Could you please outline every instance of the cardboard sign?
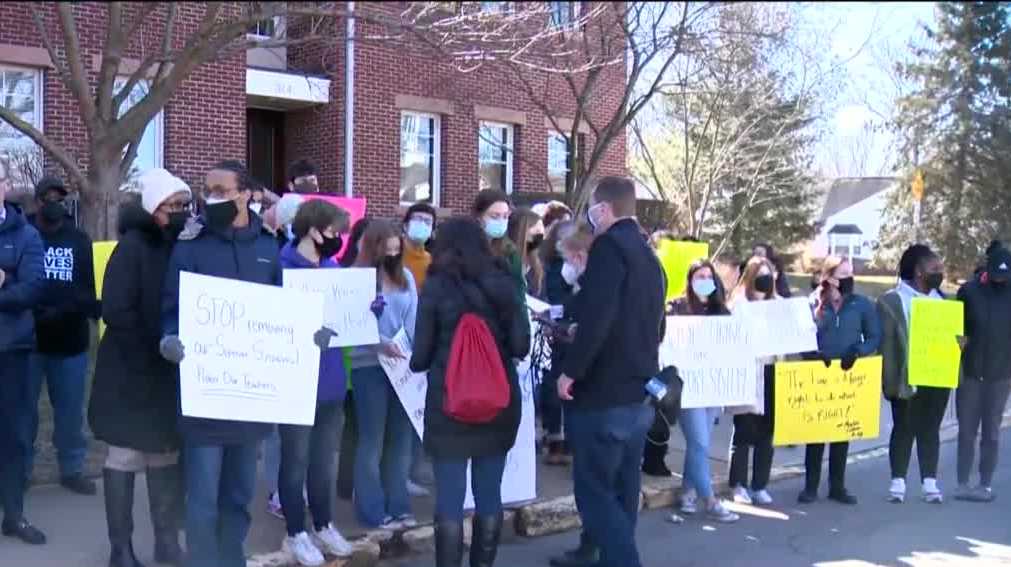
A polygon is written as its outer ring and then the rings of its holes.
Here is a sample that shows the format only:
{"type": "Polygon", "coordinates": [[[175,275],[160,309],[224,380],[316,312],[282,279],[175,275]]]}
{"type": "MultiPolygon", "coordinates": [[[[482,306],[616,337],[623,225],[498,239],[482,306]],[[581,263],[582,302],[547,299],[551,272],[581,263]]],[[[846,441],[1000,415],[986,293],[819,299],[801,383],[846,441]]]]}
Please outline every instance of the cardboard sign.
{"type": "Polygon", "coordinates": [[[660,367],[675,366],[684,382],[682,397],[682,408],[700,408],[758,404],[757,393],[760,379],[756,358],[749,349],[749,330],[746,318],[730,316],[671,316],[666,318],[666,331],[660,350],[660,367]]]}
{"type": "Polygon", "coordinates": [[[403,327],[392,340],[406,356],[402,358],[391,358],[379,353],[378,359],[380,363],[419,437],[424,439],[424,418],[428,381],[428,373],[415,373],[410,370],[409,365],[412,349],[412,345],[403,327]]]}
{"type": "Polygon", "coordinates": [[[667,280],[667,286],[666,301],[670,301],[685,294],[687,289],[687,274],[689,268],[696,260],[709,258],[709,244],[704,242],[674,241],[664,239],[658,244],[657,255],[664,270],[667,280]]]}
{"type": "Polygon", "coordinates": [[[826,368],[822,361],[778,363],[775,368],[774,445],[792,445],[846,441],[877,437],[879,432],[882,360],[880,356],[858,359],[851,371],[843,371],[838,361],[833,361],[831,368],[826,368]]]}
{"type": "Polygon", "coordinates": [[[304,269],[284,270],[283,275],[284,288],[319,294],[324,298],[323,317],[325,326],[336,333],[329,344],[330,348],[376,344],[379,343],[378,320],[370,308],[371,304],[376,297],[376,268],[334,268],[332,269],[304,269]]]}
{"type": "Polygon", "coordinates": [[[315,419],[316,399],[320,357],[319,349],[313,342],[313,335],[323,324],[323,295],[184,272],[180,274],[179,328],[186,355],[180,366],[181,403],[183,415],[200,418],[301,425],[312,425],[315,419]]]}
{"type": "Polygon", "coordinates": [[[763,301],[743,302],[735,307],[734,316],[745,317],[748,321],[751,350],[754,355],[760,357],[775,356],[817,351],[817,329],[807,297],[763,301]]]}
{"type": "MultiPolygon", "coordinates": [[[[101,301],[104,284],[105,273],[113,252],[118,244],[117,241],[100,241],[98,242],[93,242],[93,261],[96,296],[101,301]]],[[[104,321],[100,319],[98,322],[98,327],[99,339],[104,335],[105,325],[104,321]]]]}
{"type": "Polygon", "coordinates": [[[964,334],[964,308],[962,302],[922,298],[912,298],[910,310],[910,337],[908,366],[909,385],[949,388],[958,388],[961,349],[956,338],[964,334]]]}

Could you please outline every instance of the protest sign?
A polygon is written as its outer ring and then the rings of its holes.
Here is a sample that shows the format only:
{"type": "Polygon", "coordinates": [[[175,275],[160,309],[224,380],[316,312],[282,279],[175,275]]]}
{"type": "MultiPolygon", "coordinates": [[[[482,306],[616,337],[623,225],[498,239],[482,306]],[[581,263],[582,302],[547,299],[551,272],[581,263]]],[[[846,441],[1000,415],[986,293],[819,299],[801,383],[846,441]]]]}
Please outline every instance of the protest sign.
{"type": "Polygon", "coordinates": [[[415,430],[420,438],[424,438],[424,414],[427,391],[427,373],[415,373],[410,370],[409,365],[412,349],[412,345],[403,327],[393,338],[392,342],[397,345],[406,356],[402,358],[393,358],[380,354],[378,358],[381,366],[391,383],[415,430]]]}
{"type": "Polygon", "coordinates": [[[909,383],[915,386],[925,386],[945,388],[958,388],[961,349],[956,338],[964,334],[964,308],[961,302],[921,298],[912,298],[910,310],[910,325],[908,369],[909,383]]]}
{"type": "Polygon", "coordinates": [[[775,368],[774,445],[784,445],[835,442],[878,437],[879,431],[882,360],[880,356],[858,359],[851,371],[843,371],[838,361],[834,361],[830,368],[826,368],[822,361],[778,363],[775,368]]]}
{"type": "Polygon", "coordinates": [[[704,242],[676,241],[662,239],[657,248],[657,255],[665,272],[667,283],[666,302],[685,294],[687,287],[687,274],[690,266],[694,261],[709,258],[709,244],[704,242]]]}
{"type": "Polygon", "coordinates": [[[749,331],[750,351],[757,357],[775,356],[817,351],[817,329],[807,297],[762,301],[742,302],[735,307],[734,316],[746,317],[749,331]]]}
{"type": "Polygon", "coordinates": [[[660,350],[660,366],[676,366],[683,381],[682,406],[687,408],[756,405],[759,379],[757,359],[749,350],[748,340],[749,330],[746,318],[731,316],[671,316],[666,319],[666,331],[660,350]]]}
{"type": "Polygon", "coordinates": [[[306,269],[284,270],[283,283],[285,288],[314,293],[322,294],[324,301],[323,314],[325,326],[337,334],[330,341],[330,348],[376,344],[379,342],[378,321],[370,306],[376,296],[376,268],[335,268],[333,269],[306,269]]]}
{"type": "Polygon", "coordinates": [[[310,425],[314,423],[320,353],[312,338],[323,323],[323,295],[183,272],[180,276],[179,313],[179,336],[184,345],[186,355],[180,366],[180,381],[182,414],[190,417],[285,424],[310,425]]]}
{"type": "MultiPolygon", "coordinates": [[[[101,301],[103,289],[105,273],[113,252],[117,246],[117,241],[101,241],[93,243],[93,262],[96,296],[101,301]]],[[[98,327],[99,339],[104,335],[105,326],[104,321],[100,319],[98,323],[98,327]]]]}
{"type": "MultiPolygon", "coordinates": [[[[365,216],[366,206],[367,203],[365,198],[353,198],[322,194],[305,194],[303,197],[310,200],[315,199],[324,200],[341,208],[347,211],[350,217],[348,233],[353,225],[365,216]]],[[[345,237],[342,246],[336,257],[338,258],[342,257],[351,239],[345,237]]]]}

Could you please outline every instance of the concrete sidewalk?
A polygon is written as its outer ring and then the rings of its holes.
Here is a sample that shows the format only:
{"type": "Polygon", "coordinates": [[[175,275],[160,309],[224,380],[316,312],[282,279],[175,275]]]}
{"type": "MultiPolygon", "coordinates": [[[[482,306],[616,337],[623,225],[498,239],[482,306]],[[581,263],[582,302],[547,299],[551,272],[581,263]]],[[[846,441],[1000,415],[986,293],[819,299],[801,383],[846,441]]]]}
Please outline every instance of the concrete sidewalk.
{"type": "MultiPolygon", "coordinates": [[[[32,487],[28,495],[26,509],[28,518],[49,536],[49,545],[33,548],[6,538],[0,538],[0,567],[97,567],[109,561],[103,496],[80,497],[52,485],[32,487]]],[[[521,534],[532,536],[561,531],[578,525],[578,518],[572,517],[570,471],[568,467],[549,467],[541,465],[538,469],[537,486],[538,504],[520,506],[517,511],[521,534]]],[[[246,546],[251,558],[250,565],[284,565],[286,557],[278,553],[284,534],[284,522],[266,513],[266,490],[261,486],[251,509],[253,524],[246,546]]],[[[139,476],[135,501],[135,547],[141,560],[152,565],[152,538],[144,479],[139,476]]],[[[715,429],[711,453],[713,475],[724,489],[728,464],[728,448],[732,431],[730,415],[724,415],[715,429]]],[[[369,534],[369,539],[381,544],[385,556],[428,547],[431,529],[423,527],[391,539],[390,534],[369,534]]],[[[651,509],[668,501],[681,478],[644,480],[644,495],[651,509]]],[[[347,536],[365,536],[366,532],[357,524],[350,502],[338,501],[334,503],[335,523],[347,536]]],[[[777,448],[774,465],[780,476],[803,465],[804,447],[777,448]]],[[[883,402],[881,434],[877,439],[851,443],[851,454],[886,446],[891,425],[890,408],[883,402]]],[[[673,431],[668,464],[678,474],[684,459],[684,443],[680,431],[673,431]]],[[[430,497],[414,500],[415,513],[423,525],[431,522],[433,502],[430,497]]],[[[945,427],[950,429],[954,422],[953,401],[950,405],[945,427]]],[[[852,487],[856,493],[875,491],[879,487],[852,487]]],[[[375,546],[371,546],[365,555],[373,555],[375,546]]],[[[888,479],[882,479],[882,488],[888,479]]]]}

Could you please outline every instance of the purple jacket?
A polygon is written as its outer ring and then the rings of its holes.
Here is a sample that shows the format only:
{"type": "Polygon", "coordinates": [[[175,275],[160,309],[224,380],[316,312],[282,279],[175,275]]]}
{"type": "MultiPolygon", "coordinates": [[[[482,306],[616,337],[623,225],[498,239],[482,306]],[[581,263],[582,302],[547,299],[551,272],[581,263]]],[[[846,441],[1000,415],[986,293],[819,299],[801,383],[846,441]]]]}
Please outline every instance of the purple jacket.
{"type": "MultiPolygon", "coordinates": [[[[342,349],[338,348],[329,348],[321,351],[317,396],[317,402],[324,402],[343,401],[346,394],[347,378],[342,349]]],[[[292,241],[285,245],[280,252],[280,264],[283,269],[338,269],[339,265],[332,259],[324,259],[319,268],[299,253],[296,248],[296,242],[292,241]]]]}

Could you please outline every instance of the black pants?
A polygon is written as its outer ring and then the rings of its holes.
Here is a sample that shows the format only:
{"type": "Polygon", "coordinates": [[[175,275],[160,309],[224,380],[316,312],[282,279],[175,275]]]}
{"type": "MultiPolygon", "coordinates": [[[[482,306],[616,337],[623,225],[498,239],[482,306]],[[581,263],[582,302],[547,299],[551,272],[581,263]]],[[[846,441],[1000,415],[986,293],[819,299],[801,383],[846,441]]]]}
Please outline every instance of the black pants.
{"type": "MultiPolygon", "coordinates": [[[[848,442],[830,443],[829,462],[829,481],[830,493],[839,493],[845,489],[845,472],[848,454],[848,442]]],[[[825,443],[807,445],[805,457],[806,479],[805,490],[809,492],[817,492],[820,483],[825,443]]]]}
{"type": "Polygon", "coordinates": [[[906,478],[911,458],[913,445],[916,442],[921,481],[927,478],[937,478],[940,440],[939,431],[950,396],[951,389],[925,387],[919,386],[914,397],[906,400],[891,400],[893,423],[889,445],[889,456],[892,478],[906,478]]]}
{"type": "Polygon", "coordinates": [[[22,520],[27,459],[32,446],[27,434],[32,412],[38,411],[29,404],[29,365],[30,350],[9,352],[0,352],[0,502],[3,508],[5,526],[13,526],[22,520]]]}
{"type": "Polygon", "coordinates": [[[339,460],[336,483],[338,497],[348,501],[352,500],[354,489],[354,470],[355,456],[357,449],[358,431],[352,391],[348,391],[344,403],[344,422],[339,454],[339,460]]]}
{"type": "Polygon", "coordinates": [[[1011,388],[1011,381],[985,381],[965,378],[956,392],[956,407],[959,426],[957,467],[958,483],[967,486],[975,457],[975,446],[978,437],[980,454],[979,471],[981,485],[990,486],[998,462],[1000,426],[1011,388]]]}
{"type": "Polygon", "coordinates": [[[748,487],[748,471],[749,459],[752,446],[754,450],[753,471],[750,488],[755,491],[764,490],[769,482],[774,454],[773,444],[774,422],[774,366],[766,365],[764,369],[764,415],[750,414],[737,415],[733,417],[734,429],[732,441],[729,484],[732,489],[738,486],[748,487]]]}

